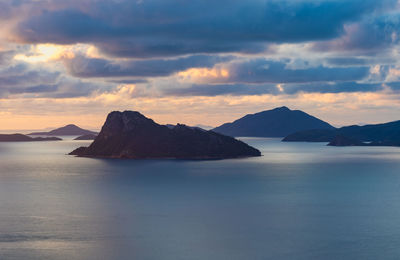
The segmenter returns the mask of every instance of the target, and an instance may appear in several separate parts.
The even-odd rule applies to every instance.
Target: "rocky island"
[[[195,159],[217,159],[234,158],[256,156],[261,156],[260,151],[235,138],[194,127],[190,127],[180,124],[172,127],[158,124],[138,112],[132,111],[126,111],[122,112],[111,112],[108,116],[105,123],[100,132],[92,144],[88,147],[80,147],[69,154],[86,157],[121,158],[135,159],[158,158]]]
[[[0,134],[0,142],[26,142],[45,141],[59,141],[63,139],[56,137],[48,137],[42,138],[44,137],[38,137],[34,138],[26,135],[20,134]]]

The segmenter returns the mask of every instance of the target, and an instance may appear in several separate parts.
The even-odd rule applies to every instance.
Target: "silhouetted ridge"
[[[48,132],[37,132],[29,134],[30,135],[32,135],[57,136],[55,135],[60,136],[65,135],[63,136],[74,135],[80,135],[78,136],[85,135],[90,135],[88,134],[96,135],[97,133],[92,131],[83,129],[75,125],[71,124],[68,125],[64,126],[65,127],[58,128]]]
[[[294,141],[317,142],[332,142],[332,144],[343,142],[343,143],[353,143],[350,145],[354,145],[358,142],[363,145],[374,146],[400,146],[400,121],[391,122],[382,124],[359,126],[354,125],[326,131],[314,130],[302,131],[289,135],[282,140],[285,141]],[[338,140],[337,138],[342,138]],[[347,141],[352,140],[352,142]]]
[[[83,135],[76,138],[73,140],[94,140],[97,136],[98,135],[90,134],[86,134],[88,135]]]
[[[337,135],[328,145],[329,146],[363,146],[366,144],[356,139],[346,137],[346,136],[341,135]]]
[[[236,139],[216,133],[212,131],[208,131],[194,127],[190,127],[180,124],[173,126],[159,125],[152,120],[135,111],[126,111],[122,112],[112,112],[108,115],[105,123],[101,131],[92,144],[86,148],[79,148],[70,154],[74,155],[92,157],[131,158],[170,158],[193,159],[212,159],[233,158],[251,156],[261,156],[260,151]]]
[[[253,114],[249,114],[231,123],[227,123],[213,129],[213,131],[223,134],[231,136],[265,137],[283,137],[295,132],[311,129],[334,129],[334,127],[327,123],[304,112],[299,110],[291,110],[285,106]]]
[[[282,141],[289,142],[295,142],[299,141],[310,142],[329,142],[333,140],[338,134],[336,130],[335,129],[329,130],[331,129],[314,129],[310,130],[300,131],[289,135],[285,137]]]
[[[29,136],[21,134],[0,134],[0,142],[25,142],[44,141],[58,141],[62,140],[62,139],[55,137],[48,137],[44,138],[40,137],[33,138]]]

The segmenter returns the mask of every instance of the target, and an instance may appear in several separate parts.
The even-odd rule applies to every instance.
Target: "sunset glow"
[[[18,54],[14,56],[15,60],[29,63],[46,62],[54,61],[62,59],[71,59],[75,57],[74,53],[71,46],[65,46],[49,44],[39,44],[32,47],[30,55],[22,54]]]
[[[152,1],[113,1],[101,4],[101,1],[41,1],[4,2],[0,7],[9,13],[0,16],[3,26],[0,34],[0,88],[2,129],[22,129],[43,128],[62,123],[82,123],[91,128],[99,128],[106,114],[113,109],[132,109],[146,112],[161,121],[175,123],[179,118],[183,123],[216,125],[241,115],[284,105],[320,116],[337,125],[349,124],[355,117],[360,122],[379,122],[383,120],[397,120],[396,113],[400,112],[398,100],[400,86],[399,41],[397,1],[356,1],[357,4],[338,1],[321,1],[315,4],[304,1],[252,1],[244,6],[238,2],[230,3],[230,10],[222,13],[223,2],[202,2],[212,13],[207,21],[189,13],[193,11],[190,3],[178,4],[179,8],[172,8],[176,2],[159,2],[163,11],[156,11]],[[238,10],[244,11],[240,24],[235,23]],[[372,107],[381,111],[380,116],[374,116],[369,111]],[[183,30],[185,24],[193,24],[192,30]],[[347,107],[347,117],[339,116]],[[331,10],[332,16],[324,15],[325,10]],[[182,20],[173,20],[179,13]],[[157,21],[171,21],[163,25]],[[209,28],[219,28],[217,33]],[[52,118],[59,118],[54,124]],[[280,17],[278,27],[276,17]]]

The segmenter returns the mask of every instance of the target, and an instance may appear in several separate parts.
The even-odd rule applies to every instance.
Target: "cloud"
[[[0,66],[2,65],[6,65],[12,58],[14,54],[14,51],[0,51]]]
[[[334,68],[321,66],[301,69],[293,69],[287,68],[285,63],[259,59],[244,63],[234,64],[229,70],[232,76],[230,80],[237,82],[257,83],[261,82],[278,83],[293,83],[312,82],[335,81],[351,81],[363,79],[364,77],[368,75],[369,67]]]
[[[14,88],[8,88],[6,94],[9,95],[18,95],[25,98],[45,98],[64,99],[69,98],[88,97],[95,93],[101,93],[106,91],[112,87],[110,86],[100,86],[96,84],[91,83],[78,80],[64,78],[59,80],[56,84],[50,85],[32,85],[24,87]]]
[[[58,85],[37,85],[35,86],[30,86],[22,88],[9,88],[8,91],[11,94],[18,94],[29,93],[33,94],[44,93],[54,92],[58,89]]]
[[[347,82],[337,82],[333,83],[327,83],[319,84],[321,83],[301,84],[294,84],[283,87],[284,93],[289,94],[295,94],[300,92],[305,93],[343,93],[366,92],[374,92],[382,90],[383,88],[381,83],[369,83]]]
[[[42,93],[41,97],[53,98],[60,99],[71,98],[84,97],[88,97],[95,93],[101,93],[106,91],[112,87],[112,85],[102,84],[97,83],[97,84],[91,82],[87,82],[80,80],[64,78],[58,82],[56,86],[55,91]]]
[[[4,2],[0,2],[0,18],[1,20],[5,19],[9,19],[11,15],[11,7],[9,3]]]
[[[110,83],[92,83],[64,76],[61,72],[55,71],[51,71],[45,68],[39,68],[23,63],[19,63],[0,69],[0,97],[5,98],[17,95],[28,97],[29,96],[33,98],[40,97],[67,98],[83,96],[87,96],[96,91],[98,92],[105,91],[115,85]]]
[[[28,65],[22,64],[17,64],[9,67],[3,68],[5,69],[0,70],[0,89],[2,88],[19,87],[23,87],[29,85],[54,84],[57,80],[60,75],[60,72],[52,72],[47,70],[39,69],[31,69]]]
[[[255,53],[263,51],[268,43],[300,42],[331,39],[341,35],[345,24],[357,21],[366,15],[395,7],[398,1],[393,0],[357,0],[349,1],[341,0],[313,1],[303,0],[293,1],[287,0],[283,1],[271,0],[267,1],[215,0],[192,1],[174,0],[166,1],[162,0],[132,1],[82,1],[81,5],[74,2],[70,5],[63,3],[59,4],[55,1],[50,1],[52,9],[41,6],[44,10],[39,14],[28,17],[17,26],[16,35],[20,41],[27,43],[54,43],[63,44],[86,43],[95,44],[102,51],[110,55],[124,57],[162,57],[201,53],[217,53],[232,52]]]
[[[197,55],[174,59],[155,59],[147,60],[113,61],[97,58],[88,58],[81,55],[71,59],[65,59],[64,62],[68,72],[75,77],[87,78],[100,77],[154,77],[167,76],[182,70],[195,67],[211,67],[218,63],[228,61],[232,59],[232,57],[228,57],[203,55]]]
[[[207,73],[204,77],[195,72],[193,76],[185,74],[187,78],[196,80],[202,83],[295,83],[339,81],[356,81],[365,78],[369,73],[370,68],[366,66],[358,67],[350,67],[346,68],[340,67],[325,67],[321,65],[315,67],[299,68],[288,68],[288,62],[282,61],[277,61],[260,58],[244,61],[233,62],[226,65],[221,65],[219,70],[222,71],[226,70],[227,72],[220,77],[209,76]]]
[[[350,57],[330,57],[332,58],[327,58],[326,60],[328,64],[338,66],[353,66],[368,65],[369,63],[369,62],[366,58]]]
[[[238,96],[243,95],[262,95],[266,94],[277,95],[291,95],[299,93],[341,93],[364,92],[375,92],[383,89],[382,84],[374,83],[341,82],[343,83],[314,83],[292,84],[220,84],[212,85],[208,84],[200,85],[196,84],[189,87],[185,87],[165,89],[163,93],[167,96],[211,96],[209,97],[224,95]]]
[[[109,80],[108,82],[112,83],[121,84],[135,84],[148,83],[148,81],[144,79],[118,79],[116,80]]]
[[[385,85],[386,85],[392,89],[394,91],[399,92],[400,90],[400,82],[396,81],[398,82],[393,82],[385,83]]]
[[[277,93],[276,85],[272,84],[264,85],[257,85],[235,84],[228,84],[206,85],[201,85],[195,84],[189,87],[166,89],[163,94],[167,96],[208,96],[210,97],[224,95],[255,95],[270,94]]]
[[[368,55],[375,55],[382,52],[390,47],[397,45],[400,40],[400,13],[388,13],[383,15],[367,17],[357,23],[348,24],[345,28],[345,34],[340,38],[328,41],[317,42],[313,44],[312,49],[318,51],[332,51],[351,52],[354,54],[358,53]]]

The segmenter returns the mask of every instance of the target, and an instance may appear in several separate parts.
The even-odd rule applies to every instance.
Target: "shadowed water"
[[[262,150],[264,157],[233,160],[205,161],[148,160],[116,160],[77,158],[65,155],[76,147],[90,143],[86,141],[75,141],[23,143],[0,143],[0,259],[64,259],[68,260],[83,259],[202,259],[214,260],[258,259],[400,259],[400,148],[388,147],[328,147],[323,144],[283,143],[276,139],[258,139],[244,138],[246,142]]]

